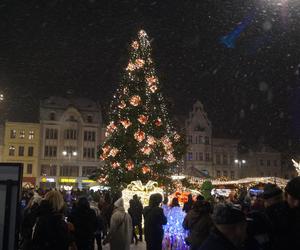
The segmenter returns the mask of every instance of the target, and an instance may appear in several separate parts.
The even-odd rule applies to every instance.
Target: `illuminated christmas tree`
[[[130,58],[121,82],[119,87],[113,97],[110,108],[109,123],[106,130],[104,143],[99,148],[98,154],[100,159],[104,161],[104,165],[93,178],[114,188],[122,187],[134,180],[140,180],[145,183],[149,180],[158,181],[159,184],[165,185],[170,182],[172,170],[181,160],[185,149],[185,144],[182,138],[174,129],[171,123],[163,97],[161,93],[161,87],[155,72],[154,64],[151,58],[151,46],[145,30],[139,31],[137,39],[132,42],[130,48]]]

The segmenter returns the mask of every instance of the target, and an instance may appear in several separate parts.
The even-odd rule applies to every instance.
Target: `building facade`
[[[40,124],[36,123],[10,122],[6,122],[4,132],[3,155],[1,160],[4,162],[19,163],[23,163],[23,185],[27,185],[33,188],[37,183],[37,179],[39,175],[39,153],[40,131]]]
[[[193,106],[188,118],[185,122],[185,128],[187,148],[187,153],[184,160],[184,165],[185,173],[192,176],[201,177],[209,176],[214,177],[218,177],[225,176],[230,179],[234,179],[239,177],[239,173],[238,168],[234,161],[237,156],[237,149],[238,141],[230,139],[216,138],[212,138],[212,125],[204,109],[203,104],[198,100]]]
[[[41,147],[40,156],[40,175],[39,182],[41,187],[55,187],[62,188],[70,186],[81,188],[85,187],[91,182],[87,177],[98,168],[100,163],[97,157],[97,146],[101,143],[103,138],[102,127],[102,119],[100,106],[91,100],[79,98],[75,99],[69,99],[57,97],[51,97],[40,102],[40,120],[41,130],[40,143]]]
[[[270,177],[272,176],[277,177],[281,177],[286,178],[285,174],[282,168],[282,162],[281,153],[266,145],[259,145],[256,150],[251,150],[247,154],[243,154],[240,158],[245,159],[246,163],[242,168],[242,177],[254,177],[258,176],[263,177]]]

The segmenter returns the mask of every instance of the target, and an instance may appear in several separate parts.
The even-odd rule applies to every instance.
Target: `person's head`
[[[223,204],[218,204],[214,209],[214,211],[212,217],[214,223],[217,229],[229,240],[236,246],[240,246],[244,242],[246,238],[247,228],[246,219],[244,214],[240,209],[236,208],[233,204],[229,203],[225,203]]]
[[[133,200],[139,200],[139,198],[137,194],[133,195]]]
[[[176,198],[173,198],[171,203],[171,207],[176,207],[180,206],[179,203],[178,198],[174,197]]]
[[[196,198],[197,201],[203,201],[204,199],[204,195],[203,197],[200,193]]]
[[[264,201],[264,205],[265,207],[269,207],[273,205],[283,201],[283,193],[281,189],[275,184],[267,183],[264,188],[263,197]]]
[[[83,197],[79,198],[77,206],[78,210],[79,209],[85,210],[90,208],[90,205],[88,199],[86,197]]]
[[[122,197],[120,198],[116,201],[114,203],[114,207],[117,208],[124,208],[124,201]]]
[[[63,197],[59,191],[48,191],[45,196],[45,200],[48,202],[53,212],[61,212],[61,211],[64,207],[64,202]]]
[[[149,206],[154,207],[158,207],[162,201],[162,195],[159,193],[154,193],[156,194],[152,194],[149,199]]]
[[[286,200],[290,208],[300,208],[300,176],[298,176],[289,181],[285,188],[285,194]]]

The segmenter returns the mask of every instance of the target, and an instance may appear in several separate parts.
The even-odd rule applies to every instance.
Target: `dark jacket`
[[[64,221],[64,217],[62,213],[53,212],[50,206],[47,201],[42,201],[40,207],[39,214],[34,230],[32,244],[32,249],[37,250],[54,250],[52,249],[61,250],[68,250],[69,245],[71,244],[72,240],[71,234],[69,232],[67,223]]]
[[[75,233],[74,233],[76,244],[79,250],[82,249],[89,249],[89,248],[94,240],[94,235],[97,229],[97,219],[95,211],[93,209],[89,208],[82,209],[82,208],[75,207],[68,220],[70,222],[74,225],[75,229]]]
[[[186,240],[188,244],[189,244],[193,247],[198,247],[208,238],[210,231],[213,227],[213,223],[209,213],[203,213],[205,214],[198,213],[194,210],[191,210],[186,216],[184,220],[183,225],[184,229],[189,230],[189,234]]]
[[[222,233],[217,230],[212,231],[209,236],[204,242],[199,249],[200,250],[240,250],[232,244],[226,237],[224,237]]]
[[[289,209],[290,233],[290,238],[289,242],[288,249],[300,249],[300,208],[297,208],[293,209]]]
[[[154,207],[146,206],[143,211],[145,222],[144,227],[145,239],[148,244],[157,243],[158,247],[161,246],[163,237],[163,225],[167,224],[167,219],[164,214],[162,208],[158,207]],[[153,248],[150,250],[155,249],[159,249],[157,248]]]
[[[286,203],[285,202],[282,202],[275,204],[267,208],[266,208],[265,212],[270,222],[270,229],[271,227],[270,237],[271,245],[272,249],[279,250],[284,249],[289,245],[290,241],[290,235],[289,214],[289,209]]]
[[[193,200],[188,200],[185,204],[184,202],[183,211],[187,213],[192,209],[193,204]]]

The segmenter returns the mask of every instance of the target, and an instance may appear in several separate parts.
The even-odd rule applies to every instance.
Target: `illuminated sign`
[[[60,182],[65,183],[76,183],[76,179],[62,178],[61,177]]]
[[[91,180],[82,180],[82,183],[95,183],[95,181]]]

